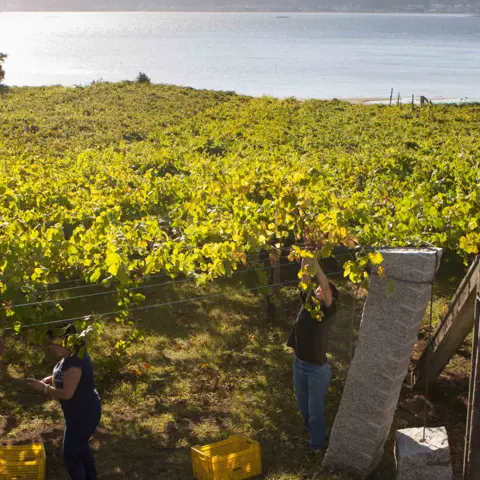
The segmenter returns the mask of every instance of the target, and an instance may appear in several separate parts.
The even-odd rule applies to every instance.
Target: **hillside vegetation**
[[[248,254],[267,248],[290,246],[308,234],[327,257],[335,245],[388,246],[434,244],[468,256],[476,252],[480,243],[479,216],[480,209],[479,126],[480,106],[438,106],[411,110],[407,107],[361,106],[338,102],[256,99],[226,94],[162,86],[124,84],[100,84],[85,88],[14,89],[1,97],[0,152],[0,217],[0,253],[5,260],[0,267],[3,303],[37,301],[41,285],[67,278],[79,278],[92,283],[107,281],[131,288],[145,275],[159,272],[192,276],[200,283],[232,273]],[[351,280],[360,273],[352,269]]]

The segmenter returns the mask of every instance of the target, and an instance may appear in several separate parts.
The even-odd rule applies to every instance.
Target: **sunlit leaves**
[[[3,306],[40,299],[45,285],[66,277],[120,289],[116,300],[124,312],[144,297],[130,292],[145,276],[163,272],[173,278],[183,275],[201,284],[232,274],[240,267],[253,263],[251,254],[263,251],[276,256],[281,248],[291,248],[290,261],[316,257],[320,260],[335,254],[336,248],[351,250],[352,260],[345,263],[345,277],[360,285],[371,269],[388,278],[376,247],[433,244],[469,255],[477,253],[480,243],[480,178],[478,125],[479,106],[434,106],[435,119],[425,110],[410,111],[334,102],[259,99],[151,85],[141,90],[129,85],[101,85],[77,90],[57,88],[37,90],[12,89],[0,106],[0,288]],[[45,313],[35,308],[21,313],[8,308],[3,315],[5,322],[27,322]],[[259,285],[266,285],[269,279],[266,272],[259,274]],[[128,347],[128,339],[118,345],[117,353]]]
[[[105,264],[108,270],[108,272],[115,276],[117,275],[120,267],[122,263],[122,258],[118,254],[114,252],[109,252],[111,253],[108,253],[105,259]]]
[[[468,253],[476,253],[480,251],[480,233],[468,233],[467,235],[460,238],[460,248]]]
[[[354,283],[357,284],[361,282],[365,277],[365,271],[363,267],[359,265],[352,261],[349,261],[344,264],[344,276]]]
[[[382,263],[384,259],[381,253],[379,252],[373,252],[368,254],[368,258],[370,262],[374,265],[377,265]]]

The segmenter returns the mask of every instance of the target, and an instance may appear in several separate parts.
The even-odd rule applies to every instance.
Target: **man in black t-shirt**
[[[302,291],[300,294],[302,302],[302,306],[289,338],[287,345],[294,349],[294,359],[293,372],[296,401],[310,435],[310,446],[313,452],[325,449],[325,435],[324,404],[330,379],[330,369],[327,359],[327,352],[329,332],[334,321],[336,312],[336,302],[338,298],[338,291],[334,285],[330,283],[315,259],[302,259],[302,283],[309,285],[311,280],[310,275],[315,272],[320,286],[309,292]]]

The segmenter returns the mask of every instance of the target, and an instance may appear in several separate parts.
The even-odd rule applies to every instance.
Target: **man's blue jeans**
[[[324,405],[331,374],[329,364],[317,365],[300,360],[294,355],[293,375],[297,406],[302,414],[305,424],[310,434],[310,444],[313,450],[323,449],[325,446],[325,432]]]

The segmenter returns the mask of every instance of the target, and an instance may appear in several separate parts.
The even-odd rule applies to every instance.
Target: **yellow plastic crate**
[[[23,446],[0,446],[0,480],[46,480],[46,456],[43,444],[32,444]]]
[[[229,437],[227,440],[204,446],[195,446],[191,448],[192,463],[194,476],[198,480],[242,480],[261,475],[262,471],[261,456],[261,452],[259,443],[239,435]]]

